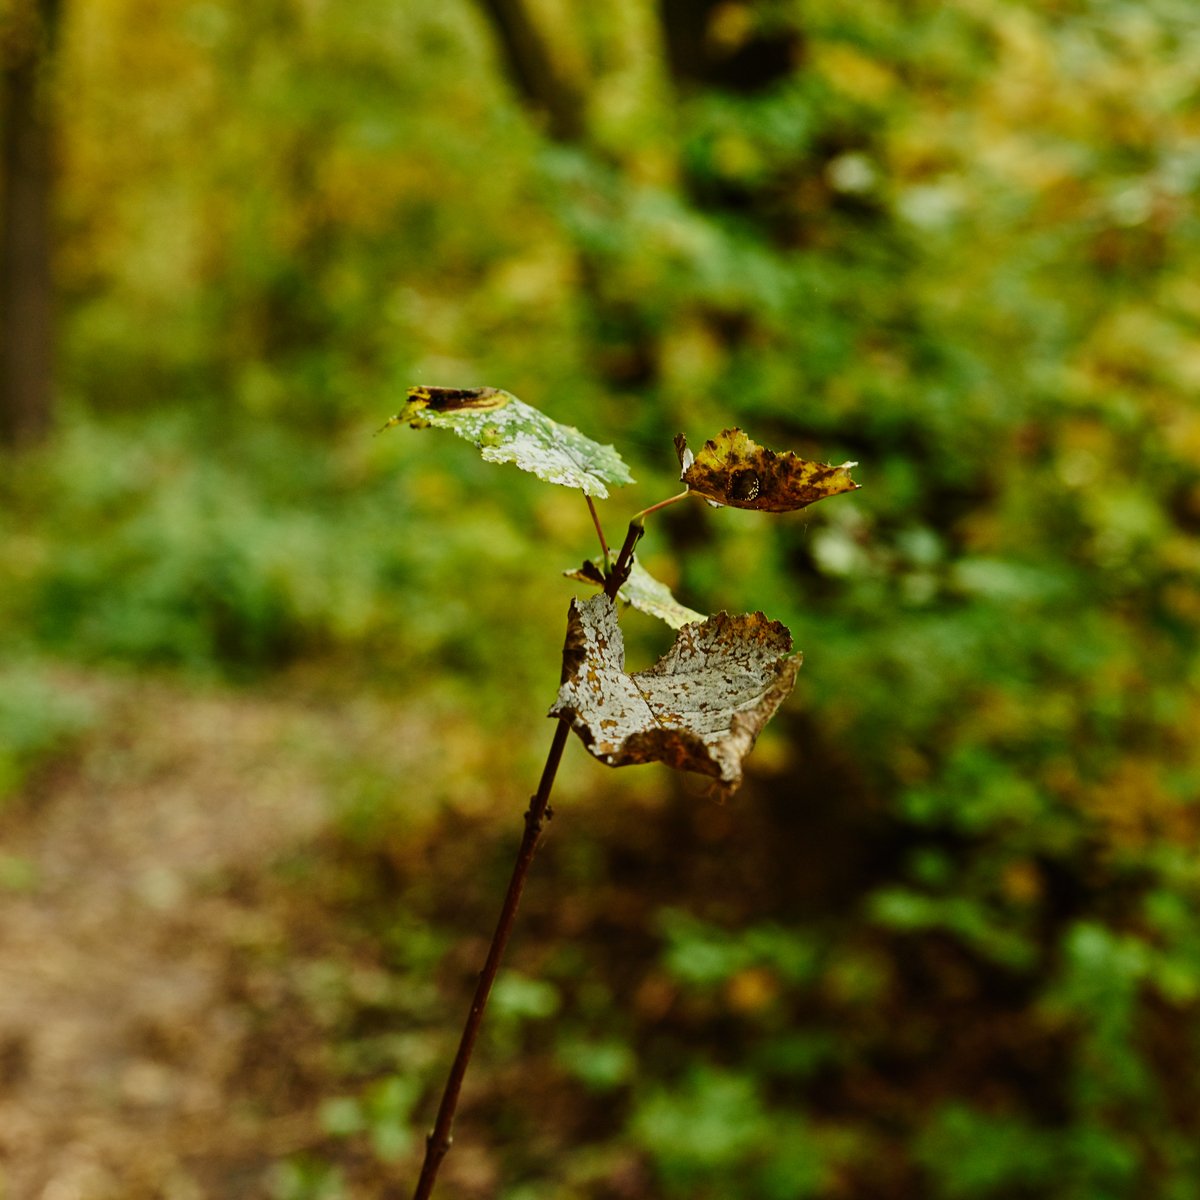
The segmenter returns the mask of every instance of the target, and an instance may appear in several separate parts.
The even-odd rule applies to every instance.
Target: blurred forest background
[[[596,550],[585,503],[436,432],[373,435],[413,383],[500,386],[622,451],[640,482],[600,506],[612,541],[633,512],[676,490],[675,433],[699,442],[727,425],[822,461],[858,460],[862,491],[784,519],[682,504],[651,521],[642,559],[693,608],[764,612],[787,623],[807,656],[797,691],[762,738],[741,794],[719,807],[662,768],[607,772],[573,744],[442,1176],[446,1199],[1194,1200],[1200,1188],[1200,23],[1192,0],[617,0],[589,6],[560,0],[3,0],[0,299],[0,1191],[4,1197],[327,1200],[407,1195],[547,744],[572,567]],[[651,662],[670,634],[630,614],[630,664]]]

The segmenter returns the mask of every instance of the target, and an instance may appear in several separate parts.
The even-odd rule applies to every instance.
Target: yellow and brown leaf
[[[689,449],[683,434],[676,436],[675,443],[681,466],[681,479],[693,491],[715,504],[769,512],[785,512],[799,509],[831,496],[854,490],[861,486],[850,479],[850,470],[858,464],[849,462],[836,466],[804,460],[791,451],[780,453],[760,446],[738,428],[724,430],[694,454]]]

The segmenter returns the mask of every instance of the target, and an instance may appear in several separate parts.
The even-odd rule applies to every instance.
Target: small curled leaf
[[[471,389],[419,386],[408,389],[408,402],[383,428],[404,424],[414,428],[438,427],[448,429],[479,447],[486,462],[509,462],[550,482],[583,490],[588,495],[607,498],[606,484],[621,485],[634,482],[624,462],[613,447],[592,441],[573,427],[555,421],[504,390],[488,387]]]
[[[688,447],[683,433],[674,439],[681,466],[681,478],[690,489],[713,504],[771,512],[796,511],[822,499],[859,488],[848,473],[857,463],[849,462],[836,466],[804,460],[791,452],[778,453],[760,446],[738,428],[723,431],[694,454]]]
[[[655,578],[634,559],[628,577],[617,592],[618,598],[638,610],[663,621],[676,630],[687,624],[705,620],[705,614],[688,608],[677,601],[666,584]],[[603,560],[598,557],[585,561],[579,569],[563,572],[567,577],[603,587],[605,583]]]

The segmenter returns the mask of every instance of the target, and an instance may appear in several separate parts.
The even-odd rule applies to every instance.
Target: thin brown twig
[[[549,798],[571,727],[568,721],[560,718],[536,792],[525,815],[525,829],[498,920],[442,1096],[434,1126],[427,1138],[425,1156],[412,1200],[429,1200],[441,1165],[452,1144],[451,1131],[465,1076],[478,1036],[487,1003],[512,932],[523,889],[545,823],[552,815]],[[605,583],[605,593],[613,600],[632,567],[634,547],[645,530],[640,513],[630,522],[625,540]],[[608,547],[604,545],[606,566],[608,561]]]
[[[527,875],[546,820],[553,814],[548,802],[558,767],[570,730],[569,722],[559,719],[538,788],[525,815],[525,830],[485,963],[480,975],[456,1055],[447,1080],[433,1129],[427,1138],[425,1157],[413,1200],[429,1200],[441,1163],[451,1146],[451,1130],[464,1078],[478,1035],[487,1002],[512,930]]]

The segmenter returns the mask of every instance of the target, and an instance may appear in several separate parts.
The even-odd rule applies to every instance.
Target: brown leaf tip
[[[694,456],[691,450],[687,446],[685,435],[681,432],[674,437],[674,444],[680,464],[681,470],[681,477],[690,467],[694,460]]]
[[[508,402],[508,394],[497,388],[485,387],[468,389],[419,385],[408,390],[409,404],[418,403],[422,407],[435,412],[449,412],[467,409],[476,410],[486,410],[501,407]]]

